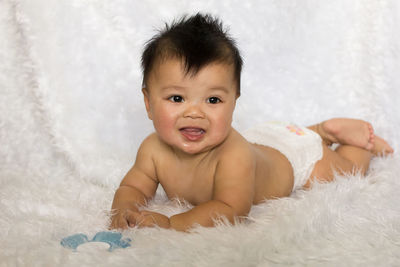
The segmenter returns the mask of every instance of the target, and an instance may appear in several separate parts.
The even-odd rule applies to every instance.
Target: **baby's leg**
[[[387,153],[386,150],[388,145],[385,140],[376,135],[373,148],[369,151],[355,146],[345,145],[340,145],[333,152],[327,145],[323,143],[323,158],[316,163],[313,171],[308,181],[304,187],[309,188],[311,184],[311,180],[315,178],[320,181],[333,181],[334,173],[337,172],[341,174],[350,173],[357,171],[364,175],[368,169],[372,157],[381,155],[383,153]]]
[[[312,126],[308,127],[310,129],[318,133],[327,145],[331,145],[333,143],[337,143],[345,145],[350,145],[370,150],[373,148],[374,142],[374,132],[371,124],[367,122],[362,120],[342,118],[334,118]]]
[[[358,171],[360,171],[363,176],[368,169],[369,164],[373,154],[365,149],[353,146],[347,145],[341,145],[337,147],[335,151],[331,150],[326,144],[323,144],[323,158],[316,163],[308,181],[304,187],[309,188],[313,179],[316,179],[320,181],[332,181],[335,173],[336,172],[340,174],[351,173]]]

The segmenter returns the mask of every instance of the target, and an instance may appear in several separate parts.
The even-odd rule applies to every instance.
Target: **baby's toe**
[[[375,136],[373,135],[371,135],[368,140],[367,143],[367,145],[370,144],[373,146],[375,143]]]
[[[367,123],[368,128],[370,132],[374,132],[374,131],[373,127],[371,123]]]
[[[374,131],[373,126],[369,123],[367,123],[368,133],[370,136],[374,135]]]
[[[374,145],[374,144],[369,142],[368,144],[367,142],[367,146],[366,144],[365,149],[370,151],[371,150],[373,149]]]

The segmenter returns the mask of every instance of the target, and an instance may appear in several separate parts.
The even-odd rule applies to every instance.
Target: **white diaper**
[[[323,155],[322,140],[318,134],[307,128],[294,125],[296,124],[280,122],[266,122],[244,132],[243,135],[249,142],[271,147],[281,152],[288,159],[292,166],[294,174],[294,182],[293,191],[303,187],[309,178],[316,162],[321,159]]]

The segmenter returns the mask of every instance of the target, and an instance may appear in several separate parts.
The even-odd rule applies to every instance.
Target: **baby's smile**
[[[204,136],[206,132],[204,129],[196,127],[185,127],[178,130],[181,132],[181,133],[187,140],[192,141],[196,141],[201,140]]]

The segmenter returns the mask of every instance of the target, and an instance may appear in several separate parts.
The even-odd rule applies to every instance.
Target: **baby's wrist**
[[[133,201],[129,202],[122,203],[116,207],[121,210],[129,210],[137,212],[141,211],[140,210],[140,204],[138,204],[135,202],[131,202]]]

